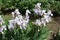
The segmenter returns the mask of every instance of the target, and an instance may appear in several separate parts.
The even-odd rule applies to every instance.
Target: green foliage
[[[11,18],[11,16],[4,15],[6,16],[2,15],[2,17],[5,22],[5,23],[7,30],[2,31],[5,33],[3,34],[0,33],[0,39],[3,40],[44,40],[49,36],[46,36],[50,34],[49,33],[48,29],[43,26],[37,26],[33,24],[32,23],[30,20],[27,26],[27,29],[26,30],[22,29],[20,29],[17,25],[16,28],[12,29],[14,30],[9,30],[8,27],[8,20],[12,19]],[[39,28],[39,32],[38,30]],[[7,19],[7,17],[8,17],[8,18]]]
[[[42,27],[37,26],[32,24],[31,21],[30,21],[27,26],[27,29],[26,30],[22,30],[19,28],[15,28],[14,30],[10,30],[7,28],[8,29],[4,31],[4,35],[3,33],[0,37],[3,37],[0,39],[5,40],[44,40],[49,36],[47,36],[49,32],[48,31],[46,28],[42,26]],[[39,32],[38,30],[39,27]]]
[[[7,9],[7,8],[11,10],[17,8],[19,8],[21,12],[25,11],[26,8],[27,10],[27,8],[31,10],[32,12],[32,8],[33,9],[35,4],[39,2],[42,3],[41,7],[42,5],[42,9],[50,9],[55,12],[59,14],[60,14],[60,6],[59,8],[60,4],[60,1],[58,0],[0,0],[0,2],[1,6],[0,4],[1,8],[6,9]]]

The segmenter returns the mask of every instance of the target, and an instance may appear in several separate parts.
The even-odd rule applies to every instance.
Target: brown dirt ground
[[[57,18],[52,18],[52,23],[51,21],[48,25],[47,23],[47,28],[51,31],[52,31],[57,35],[58,32],[60,28],[60,17],[55,17]],[[54,39],[52,40],[59,40],[57,39],[59,38],[55,39],[49,34],[50,36],[49,37],[51,38],[49,39],[48,37],[48,40],[49,40],[52,38]],[[57,36],[56,35],[56,37],[57,37]]]
[[[47,28],[50,30],[56,31],[57,32],[58,31],[60,27],[59,28],[60,24],[60,17],[55,17],[57,18],[52,18],[52,23],[51,21],[48,25],[47,23]]]

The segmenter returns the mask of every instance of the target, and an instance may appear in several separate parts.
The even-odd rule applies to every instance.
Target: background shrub
[[[12,10],[16,8],[19,8],[22,13],[24,13],[27,8],[31,11],[33,10],[31,9],[33,9],[35,4],[39,2],[42,3],[41,7],[42,5],[42,9],[51,9],[54,14],[60,14],[60,6],[59,8],[60,4],[60,0],[0,0],[0,9],[2,9],[2,11],[5,10],[3,11],[8,10]]]

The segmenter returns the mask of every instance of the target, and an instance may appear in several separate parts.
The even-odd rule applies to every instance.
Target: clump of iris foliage
[[[11,31],[10,32],[8,28],[5,32],[4,30],[4,34],[2,34],[4,35],[0,34],[0,38],[2,36],[1,40],[43,40],[47,39],[48,35],[47,37],[48,33],[49,32],[45,29],[47,28],[41,27],[40,26],[40,30],[39,33],[37,27],[38,29],[38,27],[34,25],[33,26],[30,22],[28,26],[30,27],[26,30],[21,30],[18,28],[15,29]]]
[[[47,28],[43,26],[37,26],[33,24],[32,23],[30,20],[28,24],[27,27],[28,25],[27,30],[22,30],[19,28],[15,28],[15,29],[11,31],[7,28],[9,27],[5,27],[8,29],[6,30],[4,30],[4,34],[1,34],[0,32],[0,39],[3,40],[47,40],[47,38],[49,34],[49,32]],[[7,19],[3,16],[2,16],[4,19],[6,26],[8,25],[8,20],[11,18]],[[39,27],[39,32],[38,30]]]
[[[7,22],[11,19],[11,15],[1,15],[5,23],[3,24],[6,25],[7,30],[3,30],[4,33],[0,33],[0,39],[3,40],[47,40],[47,36],[48,37],[50,32],[49,31],[47,28],[42,25],[43,26],[38,26],[33,24],[31,20],[29,22],[27,26],[26,30],[22,29],[19,28],[17,24],[16,28],[12,29],[14,30],[9,30],[8,27],[9,22]],[[39,30],[38,31],[38,29],[39,29]]]

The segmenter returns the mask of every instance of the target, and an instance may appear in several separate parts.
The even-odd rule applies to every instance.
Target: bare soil
[[[48,25],[47,23],[47,28],[51,31],[53,31],[52,35],[53,35],[52,37],[51,35],[50,35],[50,39],[47,39],[50,40],[52,38],[53,38],[53,40],[58,40],[58,36],[57,36],[54,38],[54,35],[58,35],[59,34],[57,34],[60,28],[60,17],[54,17],[56,18],[52,18],[52,23],[51,21]],[[57,39],[55,39],[55,38],[56,38]]]

